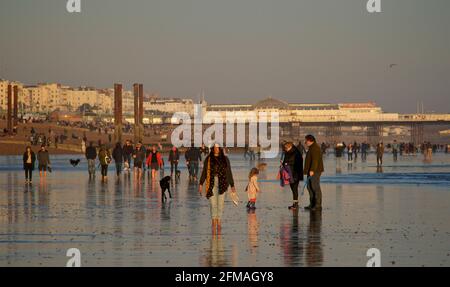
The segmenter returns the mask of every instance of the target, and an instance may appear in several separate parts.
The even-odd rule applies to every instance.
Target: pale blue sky
[[[82,14],[68,14],[65,10],[66,0],[0,0],[0,77],[19,80],[28,84],[39,82],[58,82],[74,86],[85,85],[110,88],[114,82],[123,82],[130,90],[132,82],[143,82],[146,91],[154,91],[165,97],[195,97],[203,88],[210,103],[251,103],[270,95],[291,102],[330,102],[375,101],[389,111],[414,112],[417,101],[423,100],[427,111],[450,112],[450,0],[382,0],[382,14],[368,14],[365,8],[367,0],[82,0]],[[392,63],[399,64],[391,69],[387,67]]]

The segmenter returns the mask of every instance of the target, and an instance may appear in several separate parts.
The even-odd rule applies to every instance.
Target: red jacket
[[[159,166],[162,167],[163,164],[161,154],[158,152],[156,152],[157,161]],[[149,157],[148,155],[146,162],[146,164],[148,167],[150,163],[151,165],[152,159],[152,152],[150,152]]]

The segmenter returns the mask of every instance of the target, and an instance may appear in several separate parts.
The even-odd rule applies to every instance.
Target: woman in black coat
[[[30,146],[27,146],[25,153],[23,155],[23,167],[25,171],[26,183],[29,184],[27,183],[31,184],[32,182],[32,171],[34,170],[35,166],[36,156],[34,152],[32,150]]]
[[[289,168],[292,176],[292,179],[290,183],[290,187],[293,194],[293,205],[288,207],[291,209],[298,209],[298,192],[299,182],[303,180],[303,159],[302,155],[298,149],[291,142],[287,142],[284,146],[284,156],[282,165]]]

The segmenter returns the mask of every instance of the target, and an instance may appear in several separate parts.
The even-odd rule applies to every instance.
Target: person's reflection
[[[208,249],[204,258],[202,264],[207,267],[225,267],[229,265],[225,253],[223,246],[223,242],[222,237],[221,235],[215,235],[211,236],[210,248]]]
[[[166,202],[168,201],[161,203],[161,219],[164,220],[170,221],[170,211],[172,203],[172,201]]]
[[[256,251],[258,247],[258,238],[259,226],[255,210],[249,210],[247,211],[248,215],[247,217],[248,221],[248,240],[250,248],[250,252],[253,254],[257,252]]]
[[[281,237],[280,235],[281,242],[282,252],[283,250],[284,264],[287,266],[295,266],[299,265],[300,259],[303,255],[302,239],[299,235],[298,216],[298,209],[293,210],[292,220],[292,224],[290,225],[286,223],[281,226]]]
[[[383,167],[381,166],[377,166],[377,170],[376,173],[383,173]]]
[[[321,266],[323,262],[323,252],[321,238],[322,211],[318,210],[319,211],[310,211],[310,218],[308,227],[307,231],[306,254],[306,265],[309,267],[317,266]]]

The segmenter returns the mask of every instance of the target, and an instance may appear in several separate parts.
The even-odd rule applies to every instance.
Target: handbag
[[[238,206],[239,202],[239,198],[237,192],[230,192],[230,198],[235,206]]]

